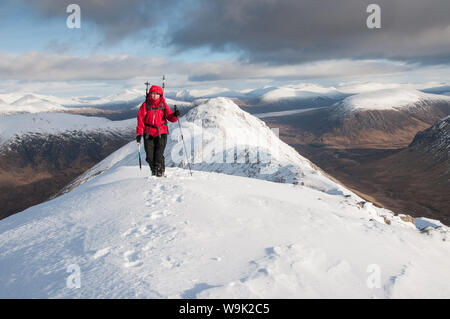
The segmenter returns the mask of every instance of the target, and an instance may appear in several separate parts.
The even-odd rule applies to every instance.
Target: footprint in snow
[[[140,234],[143,235],[147,235],[151,233],[154,229],[153,225],[151,224],[145,224],[138,228]]]
[[[175,260],[169,256],[164,257],[166,258],[162,258],[162,260],[161,264],[165,267],[171,269],[171,268],[180,267],[181,265],[181,263]]]
[[[137,228],[134,227],[129,229],[124,233],[123,232],[122,237],[129,237],[134,234],[138,231]]]
[[[124,266],[128,268],[131,267],[136,267],[142,265],[143,263],[140,259],[139,252],[132,250],[128,251],[127,250],[124,254],[124,257],[125,261]]]
[[[183,196],[183,195],[177,195],[173,196],[171,200],[174,202],[178,202],[180,203],[182,202],[184,197]]]

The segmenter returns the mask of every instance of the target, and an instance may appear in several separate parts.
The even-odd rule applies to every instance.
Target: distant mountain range
[[[407,146],[418,131],[428,128],[438,120],[450,114],[450,97],[442,95],[424,93],[416,90],[398,89],[388,89],[350,96],[330,107],[297,114],[278,119],[277,123],[287,125],[295,132],[298,142],[306,144],[315,144],[330,147],[353,148],[395,148]]]
[[[302,153],[327,172],[364,197],[394,211],[415,216],[423,216],[439,220],[445,224],[450,226],[450,197],[448,196],[450,187],[450,117],[447,117],[438,121],[428,129],[418,132],[408,146],[397,149],[362,149],[320,148],[305,145],[297,147]]]
[[[317,165],[362,196],[392,210],[415,216],[422,215],[440,220],[447,224],[450,224],[450,203],[448,197],[450,164],[447,157],[450,144],[448,136],[448,117],[450,113],[450,97],[443,95],[426,93],[408,89],[389,89],[350,96],[330,107],[294,114],[281,114],[263,119],[272,127],[280,127],[280,137]]]
[[[57,192],[73,179],[117,149],[134,138],[136,125],[135,120],[111,121],[104,118],[88,117],[63,113],[47,113],[31,114],[27,113],[0,117],[0,200],[2,204],[0,211],[0,219],[46,200]]]

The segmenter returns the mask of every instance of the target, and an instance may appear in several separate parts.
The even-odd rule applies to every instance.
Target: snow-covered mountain
[[[130,118],[134,118],[137,114],[137,109],[145,99],[145,95],[142,90],[132,89],[126,89],[125,91],[112,94],[107,96],[87,97],[76,97],[65,98],[26,92],[20,92],[0,94],[0,116],[28,113],[34,113],[32,114],[51,112],[67,113],[92,116],[92,115],[99,116],[114,120],[121,120]],[[174,104],[179,105],[182,112],[192,106],[190,102],[175,100],[168,98],[166,100],[172,108]]]
[[[270,103],[279,102],[286,100],[294,100],[315,99],[319,98],[336,99],[334,100],[342,99],[345,95],[333,87],[324,87],[316,84],[306,83],[301,83],[297,85],[291,85],[275,88],[261,96],[261,100],[266,103]]]
[[[402,212],[417,216],[426,216],[433,219],[438,219],[446,225],[450,225],[450,198],[449,194],[450,184],[450,115],[443,119],[436,122],[433,126],[417,133],[411,143],[406,147],[374,160],[366,158],[355,166],[354,175],[362,174],[368,185],[376,189],[376,194],[369,194],[381,201],[384,205],[397,212]],[[364,186],[359,186],[358,190],[363,192]]]
[[[200,98],[209,98],[221,96],[228,97],[236,97],[240,96],[239,92],[234,91],[227,88],[213,87],[206,89],[184,89],[170,94],[167,96],[173,97],[179,100],[188,101],[193,101]]]
[[[344,192],[329,192],[322,184],[336,185],[299,155],[295,155],[279,140],[280,154],[272,156],[278,171],[286,172],[296,165],[310,185],[279,183],[259,179],[213,172],[219,165],[212,164],[209,172],[196,170],[206,168],[206,163],[198,163],[191,177],[186,167],[167,167],[167,178],[148,177],[149,169],[138,170],[136,142],[132,142],[111,155],[84,175],[83,182],[66,194],[0,221],[0,297],[112,298],[296,298],[307,297],[365,298],[450,297],[450,249],[447,236],[448,228],[435,226],[422,233],[410,223],[384,209],[378,208],[339,186]],[[190,111],[181,121],[185,139],[197,120],[202,119],[205,126],[218,133],[223,129],[233,142],[240,138],[236,126],[254,135],[262,125],[259,120],[237,110],[229,100],[217,99]],[[180,134],[171,126],[171,141],[165,154],[174,161],[173,149]],[[245,174],[253,169],[241,169],[253,163],[244,163],[234,171]],[[262,144],[271,136],[266,129],[262,134]],[[261,177],[262,171],[256,171],[256,176]],[[268,146],[257,143],[263,150]]]
[[[410,89],[384,89],[350,96],[328,108],[323,108],[270,120],[272,125],[278,125],[288,128],[290,136],[295,135],[296,140],[303,144],[315,144],[326,145],[330,147],[361,148],[399,148],[408,146],[417,132],[428,128],[438,120],[450,114],[450,98],[444,95],[430,94]]]
[[[0,210],[0,219],[44,201],[57,192],[73,179],[134,138],[135,132],[136,120],[111,121],[104,118],[90,117],[61,113],[42,113],[34,114],[26,113],[0,117],[0,200],[2,204]]]
[[[72,114],[58,113],[42,113],[30,114],[26,113],[24,114],[17,114],[8,116],[0,117],[0,146],[13,140],[19,140],[34,135],[44,136],[47,135],[62,135],[77,134],[74,132],[82,132],[86,134],[95,133],[109,134],[121,132],[134,131],[136,123],[135,119],[120,121],[111,121],[105,118],[81,116]]]
[[[64,112],[69,110],[60,103],[68,101],[61,99],[49,96],[45,96],[36,94],[28,93],[24,94],[0,94],[0,98],[3,98],[0,101],[0,115],[4,115],[20,113],[29,113],[52,112]]]
[[[246,89],[238,91],[225,88],[215,87],[207,89],[184,89],[180,91],[168,93],[168,96],[180,100],[188,101],[196,103],[195,101],[218,97],[225,97],[233,99],[238,102],[241,107],[256,107],[260,110],[254,110],[254,112],[261,112],[266,108],[270,109],[267,111],[288,110],[293,108],[314,107],[328,106],[345,98],[350,94],[345,94],[333,87],[326,87],[312,83],[298,83],[300,84],[281,86],[267,86],[262,88],[252,89]],[[249,109],[250,110],[253,114],[253,110]]]
[[[372,110],[382,111],[383,110],[401,110],[418,108],[422,107],[426,107],[434,103],[450,103],[450,98],[444,95],[425,93],[417,90],[401,88],[403,89],[386,89],[370,92],[357,94],[346,98],[341,102],[337,103],[335,111],[344,114]]]

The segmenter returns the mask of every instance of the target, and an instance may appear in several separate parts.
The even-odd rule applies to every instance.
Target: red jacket
[[[176,122],[179,118],[174,115],[164,98],[162,89],[157,86],[152,86],[149,93],[148,101],[149,105],[147,109],[147,101],[143,102],[139,110],[137,118],[137,126],[136,131],[137,135],[142,135],[145,133],[149,132],[149,135],[154,136],[159,136],[159,134],[167,134],[168,132],[167,122],[164,118],[164,111],[166,119],[172,122]],[[156,92],[161,95],[159,99],[155,100],[151,98],[151,92]]]

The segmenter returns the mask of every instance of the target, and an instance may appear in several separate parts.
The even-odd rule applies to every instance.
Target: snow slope
[[[349,112],[353,112],[361,110],[392,110],[405,108],[429,102],[445,102],[450,103],[450,98],[443,95],[424,93],[418,90],[401,88],[399,89],[385,89],[363,93],[358,94],[348,97],[337,104],[342,111]]]
[[[0,117],[0,145],[4,144],[12,139],[22,138],[24,135],[35,134],[46,135],[68,133],[76,131],[91,132],[101,132],[105,133],[109,131],[127,131],[134,130],[136,125],[136,120],[133,119],[121,121],[112,121],[105,118],[91,117],[61,113],[27,113],[23,114],[18,114]]]
[[[289,166],[296,164],[310,184],[274,183],[259,171],[254,178],[229,175],[234,172],[245,175],[244,163],[223,174],[212,171],[221,166],[213,163],[209,172],[194,170],[192,177],[186,168],[166,167],[167,178],[148,177],[150,169],[139,170],[136,143],[132,142],[111,155],[84,175],[83,183],[66,194],[0,221],[0,297],[43,298],[333,298],[450,298],[450,248],[447,228],[428,229],[425,234],[387,210],[376,207],[341,187],[342,192],[326,190],[336,186],[300,156],[296,157],[279,141],[282,154],[272,157],[280,174],[286,172],[277,164]],[[247,134],[253,134],[252,125],[258,126],[261,121],[235,109],[228,99],[214,99],[190,111],[182,120],[184,133],[200,118],[215,131],[230,128],[230,137],[237,131],[226,120],[247,124]],[[70,286],[74,264],[80,275],[80,289]],[[172,125],[170,139],[178,139],[178,134]],[[200,162],[197,167],[206,170],[206,163]],[[179,147],[179,143],[168,145],[168,149]]]
[[[372,220],[377,213],[372,205],[360,209],[356,200],[339,195],[331,195],[306,187],[215,173],[195,171],[191,178],[187,169],[167,168],[168,178],[148,177],[147,169],[140,171],[136,163],[135,145],[125,146],[131,154],[108,170],[65,195],[0,221],[0,297],[41,298],[333,298],[408,298],[436,297],[448,298],[450,294],[450,247],[438,231],[426,235],[413,228],[396,223],[389,225]],[[77,289],[67,285],[72,265],[79,267],[81,288]],[[380,273],[380,279],[368,285],[373,275]]]

